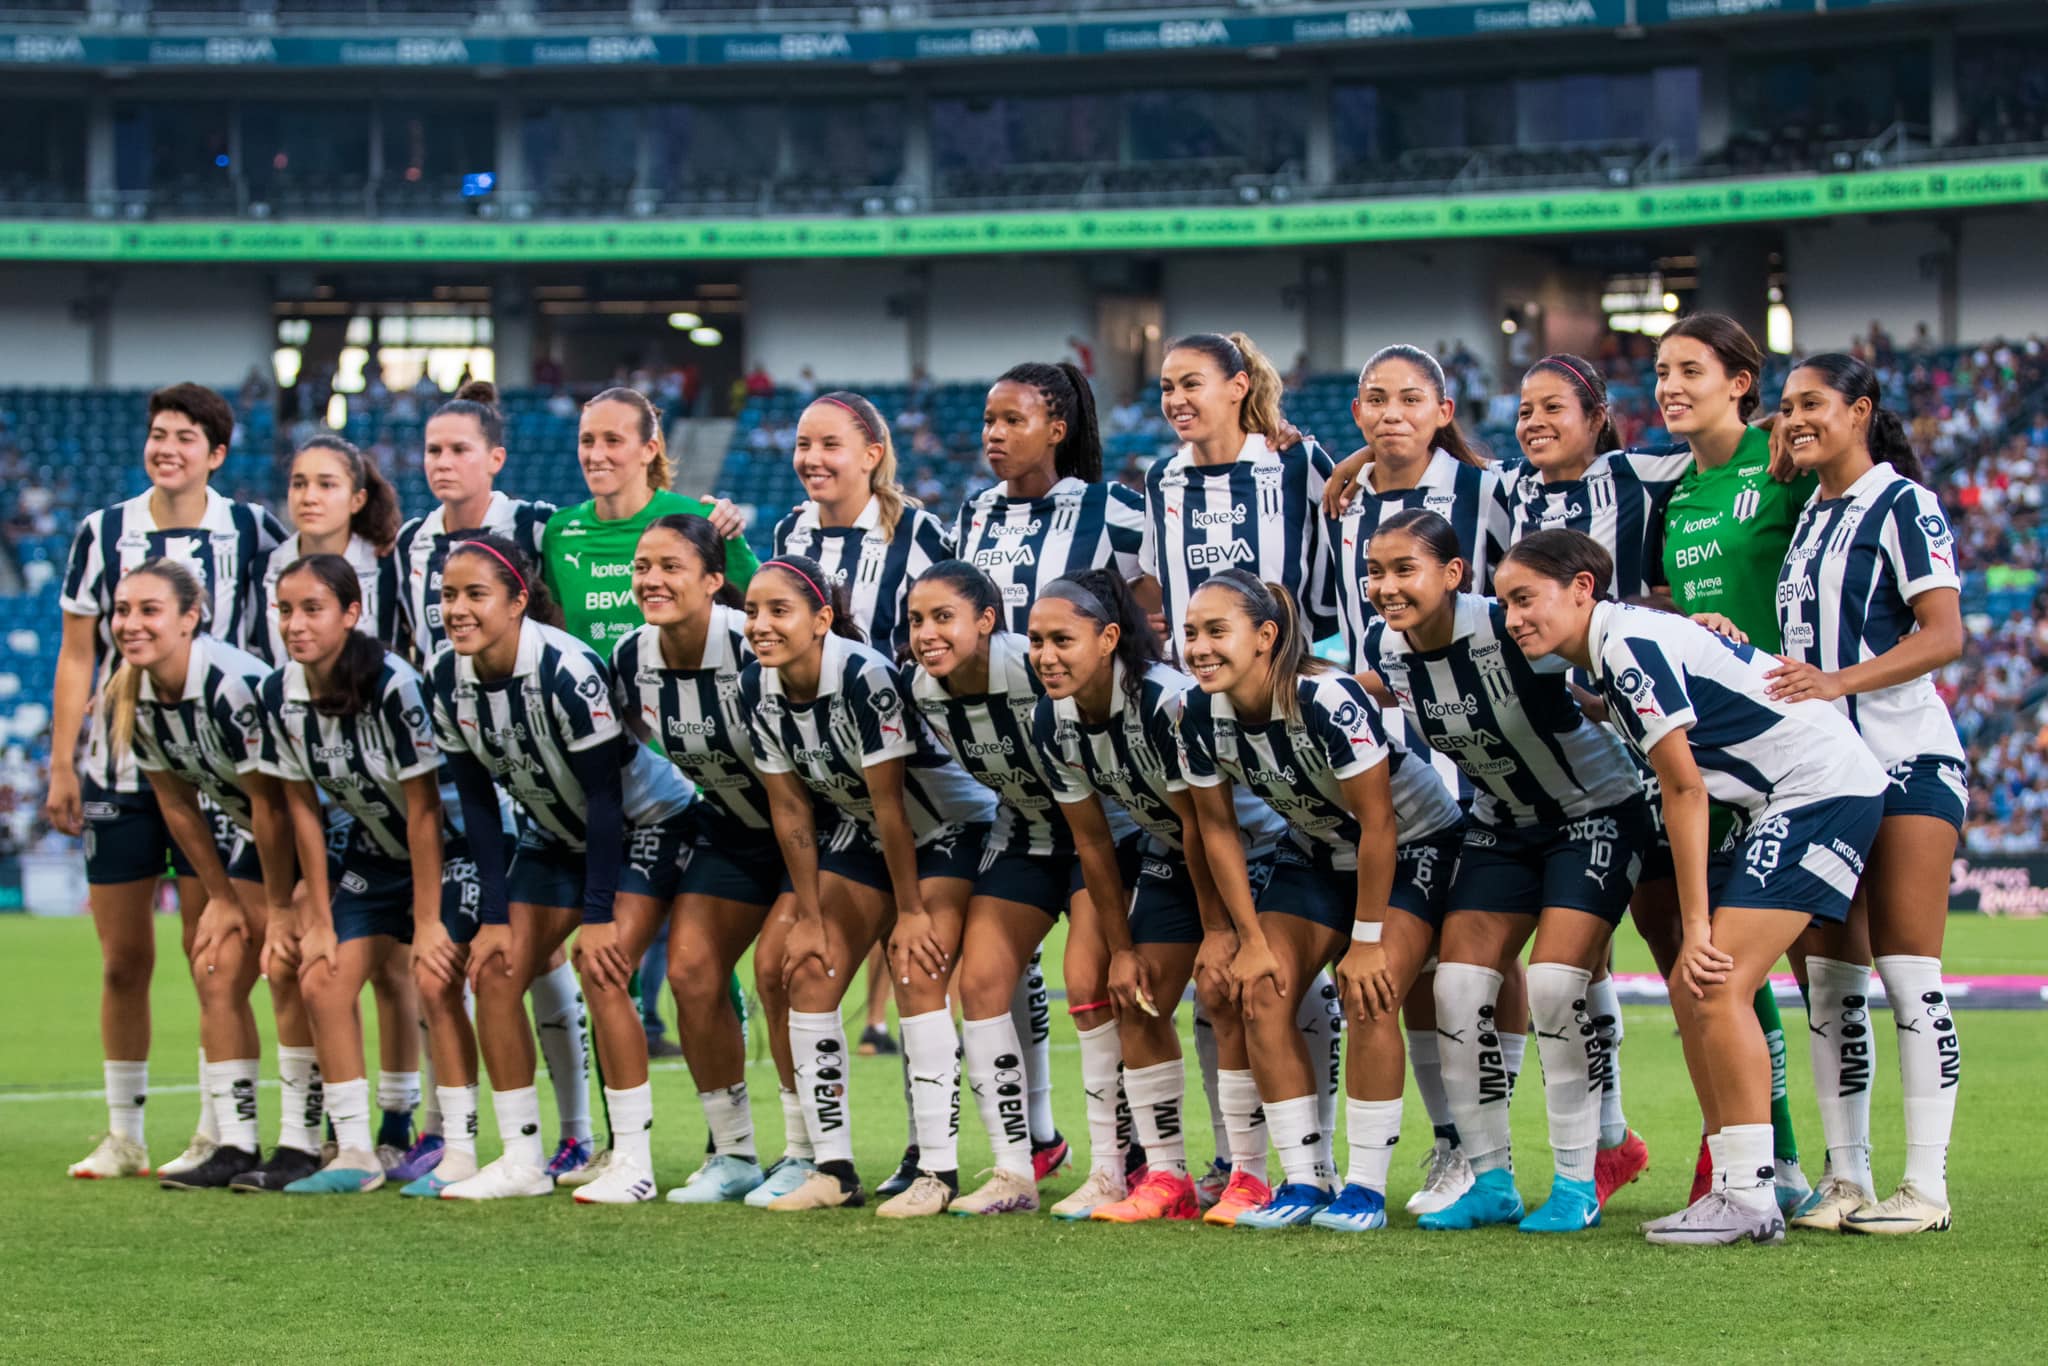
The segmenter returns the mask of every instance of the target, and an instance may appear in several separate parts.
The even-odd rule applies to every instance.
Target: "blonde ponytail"
[[[117,759],[124,759],[132,749],[143,671],[122,660],[114,669],[102,693],[102,710],[111,749]],[[171,588],[180,616],[202,611],[202,587],[195,573],[184,563],[158,557],[142,562],[123,577],[123,584],[142,576],[154,576]],[[194,637],[204,631],[203,619]]]
[[[1271,621],[1277,627],[1270,658],[1268,710],[1291,722],[1299,720],[1298,690],[1295,685],[1300,678],[1330,671],[1334,666],[1314,654],[1294,595],[1282,584],[1261,581],[1249,570],[1234,567],[1206,578],[1197,593],[1213,587],[1227,589],[1237,596],[1254,629]]]
[[[1241,409],[1240,424],[1244,431],[1269,437],[1279,432],[1283,383],[1280,373],[1249,336],[1242,332],[1232,332],[1228,338],[1239,350],[1250,385]]]
[[[922,506],[921,502],[904,491],[899,481],[897,458],[890,427],[876,406],[865,397],[848,391],[835,391],[820,396],[810,405],[827,404],[845,410],[854,420],[869,444],[881,446],[882,456],[869,474],[870,490],[878,504],[878,530],[883,541],[892,541],[905,509],[915,509]]]

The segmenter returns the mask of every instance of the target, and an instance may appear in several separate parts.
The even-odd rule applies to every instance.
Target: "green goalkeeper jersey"
[[[1768,433],[1750,427],[1729,462],[1708,471],[1695,466],[1683,476],[1665,508],[1662,566],[1677,608],[1688,615],[1712,611],[1733,620],[1757,648],[1778,654],[1781,645],[1776,606],[1776,587],[1798,517],[1816,487],[1818,477],[1806,473],[1788,485],[1771,478]]]
[[[616,642],[644,623],[631,587],[631,564],[641,534],[656,518],[677,513],[709,514],[709,504],[663,489],[637,515],[614,521],[597,517],[594,500],[558,511],[547,523],[542,539],[545,579],[562,606],[567,630],[596,649],[608,662]],[[730,582],[744,591],[759,561],[744,538],[732,538],[726,542],[726,573]]]

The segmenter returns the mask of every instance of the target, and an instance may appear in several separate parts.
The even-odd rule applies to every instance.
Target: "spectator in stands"
[[[818,390],[818,381],[812,366],[807,364],[801,367],[798,377],[792,387],[797,396],[807,403],[815,396]]]
[[[271,384],[258,366],[252,364],[244,380],[238,394],[240,408],[244,410],[269,401],[271,394]]]
[[[1134,392],[1127,388],[1121,392],[1118,402],[1109,414],[1109,429],[1112,434],[1124,434],[1139,431],[1146,427],[1153,410],[1139,402]]]
[[[745,377],[743,382],[745,396],[755,398],[768,398],[775,392],[775,383],[763,363],[757,360]]]

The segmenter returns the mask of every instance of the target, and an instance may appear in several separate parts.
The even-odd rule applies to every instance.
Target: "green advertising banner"
[[[270,222],[110,223],[0,220],[0,260],[120,262],[403,262],[434,263],[829,258],[1161,250],[1355,243],[1696,227],[1861,214],[2048,202],[2048,160],[1989,162],[1840,175],[1693,183],[1594,191],[1329,202],[1284,206],[933,215],[909,217],[529,223]]]

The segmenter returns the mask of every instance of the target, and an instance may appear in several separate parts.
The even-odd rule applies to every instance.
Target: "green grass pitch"
[[[1410,1099],[1384,1233],[1349,1238],[1309,1229],[1267,1234],[1189,1226],[1068,1226],[1043,1216],[889,1224],[864,1211],[782,1216],[736,1207],[576,1208],[567,1196],[482,1207],[402,1201],[392,1192],[324,1200],[168,1193],[149,1181],[85,1184],[62,1175],[102,1123],[96,1025],[97,954],[88,922],[0,919],[0,1154],[0,1360],[47,1361],[1021,1361],[1113,1366],[1182,1361],[1573,1361],[2012,1362],[2047,1357],[2048,1175],[2036,1152],[2048,1111],[2048,1012],[1963,1012],[1965,1070],[1951,1177],[1956,1229],[1904,1242],[1799,1234],[1783,1249],[1654,1249],[1635,1225],[1681,1203],[1697,1143],[1697,1121],[1668,1014],[1631,1007],[1623,1053],[1626,1109],[1652,1149],[1652,1172],[1614,1198],[1598,1231],[1543,1241],[1508,1229],[1429,1236],[1400,1213],[1428,1139],[1421,1105]],[[194,1008],[170,922],[162,922],[149,1137],[157,1161],[181,1149],[196,1116]],[[1955,919],[1946,964],[1953,973],[2048,973],[2048,924]],[[895,1162],[904,1126],[895,1060],[859,1060],[853,1085],[859,1168],[874,1180]],[[657,1171],[666,1188],[695,1168],[704,1129],[685,1070],[657,1069]],[[1533,1206],[1549,1186],[1543,1101],[1534,1049],[1514,1107],[1522,1191]],[[1874,1106],[1879,1184],[1896,1180],[1902,1155],[1895,1061],[1886,1042]],[[1079,1147],[1084,1136],[1072,1027],[1055,1018],[1056,1101],[1062,1128]],[[1822,1155],[1798,1014],[1791,1010],[1793,1091],[1809,1175]],[[780,1151],[772,1069],[761,1055],[750,1072],[764,1155]],[[963,1107],[962,1170],[970,1180],[988,1155],[970,1104]],[[1209,1156],[1203,1107],[1192,1102],[1190,1157]],[[1621,967],[1644,967],[1641,943],[1624,933]],[[265,1089],[264,1139],[273,1138],[275,1089]],[[1071,1171],[1048,1184],[1050,1200],[1079,1180]]]

